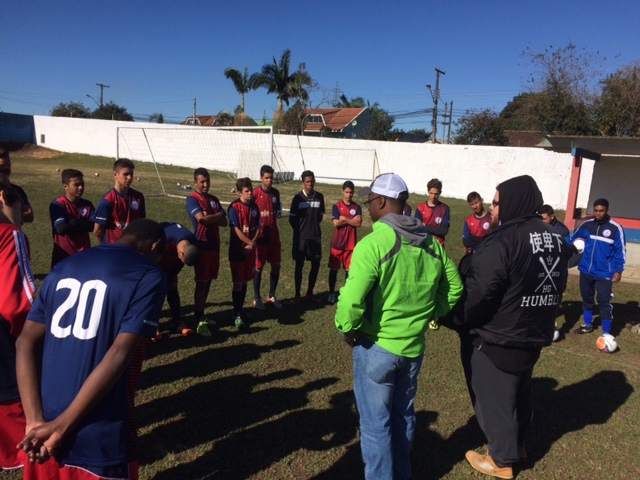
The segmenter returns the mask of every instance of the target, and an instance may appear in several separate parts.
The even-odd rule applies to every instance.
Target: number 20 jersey
[[[46,325],[42,365],[41,393],[45,420],[51,421],[63,412],[75,397],[87,378],[103,359],[119,334],[126,333],[152,337],[156,331],[166,289],[165,275],[150,260],[127,246],[119,244],[104,244],[79,253],[59,263],[45,279],[41,292],[27,319]],[[126,462],[126,375],[123,375],[115,386],[78,426],[75,434],[66,438],[58,458],[60,463],[70,465],[107,466]]]

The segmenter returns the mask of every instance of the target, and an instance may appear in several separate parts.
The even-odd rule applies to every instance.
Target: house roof
[[[640,138],[634,137],[613,137],[591,136],[576,136],[548,135],[536,146],[557,152],[566,153],[572,152],[575,148],[601,155],[624,155],[640,157]]]
[[[203,126],[214,126],[217,117],[214,115],[196,115],[197,122],[195,123]],[[185,119],[186,120],[180,124],[184,125],[192,125],[193,116],[190,116]]]
[[[321,115],[323,119],[324,124],[316,123],[308,123],[304,131],[320,131],[324,126],[334,132],[340,132],[351,123],[367,109],[365,108],[316,108],[314,109],[306,109],[305,112],[308,115]]]

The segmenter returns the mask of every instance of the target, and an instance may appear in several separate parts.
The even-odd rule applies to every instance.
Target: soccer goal
[[[117,133],[117,158],[128,158],[134,161],[149,162],[154,166],[159,182],[161,195],[171,195],[171,190],[164,187],[169,185],[162,173],[162,165],[170,165],[194,168],[203,167],[211,171],[225,172],[232,178],[248,177],[254,178],[262,165],[269,165],[275,168],[279,162],[274,165],[273,144],[273,131],[271,127],[221,127],[161,126],[156,127],[119,127]]]

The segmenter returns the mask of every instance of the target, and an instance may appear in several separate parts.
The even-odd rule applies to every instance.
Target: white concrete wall
[[[274,135],[277,169],[294,172],[297,178],[304,169],[312,169],[320,181],[328,183],[342,183],[346,177],[357,181],[359,185],[367,184],[375,174],[392,171],[402,176],[413,193],[426,193],[426,183],[435,176],[443,181],[443,196],[463,199],[473,190],[478,191],[487,202],[492,198],[497,184],[514,176],[528,174],[535,178],[544,196],[545,202],[557,209],[566,209],[572,157],[568,154],[559,154],[536,148],[521,148],[420,144]],[[34,116],[36,138],[39,145],[61,151],[99,155],[115,158],[117,150],[117,127],[147,127],[176,129],[175,125],[79,119],[43,116]],[[584,163],[577,207],[587,207],[589,191],[593,169],[593,161]],[[171,158],[171,165],[190,166],[189,159]]]

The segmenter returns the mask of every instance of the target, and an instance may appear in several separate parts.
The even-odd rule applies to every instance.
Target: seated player
[[[344,267],[347,279],[353,251],[357,242],[357,228],[361,226],[362,222],[362,210],[360,206],[352,201],[355,187],[352,181],[345,181],[342,187],[343,199],[332,207],[332,220],[335,228],[331,242],[331,249],[328,267],[330,268],[329,279],[329,286],[330,292],[327,301],[330,304],[334,304],[337,299],[335,291],[337,280],[337,274],[341,267]]]
[[[162,227],[150,219],[132,221],[115,244],[104,244],[76,254],[59,264],[46,278],[17,342],[17,379],[26,417],[31,421],[21,446],[31,461],[24,466],[24,480],[58,478],[62,479],[137,478],[137,462],[128,462],[131,440],[128,407],[133,407],[129,384],[132,357],[146,337],[154,337],[164,300],[167,280],[154,262],[158,261],[166,240]]]
[[[429,181],[427,185],[429,199],[425,202],[417,207],[415,216],[423,223],[427,232],[434,236],[444,247],[445,244],[445,237],[448,232],[450,225],[450,210],[447,205],[439,201],[442,190],[442,183],[439,179],[435,178]]]
[[[94,224],[91,218],[94,211],[94,205],[83,197],[85,185],[82,172],[74,169],[64,169],[61,175],[62,182],[65,193],[51,202],[49,209],[54,243],[51,264],[52,268],[59,262],[76,253],[91,247],[90,234],[94,229]]]
[[[219,227],[228,225],[225,211],[221,206],[218,198],[208,193],[210,186],[210,177],[208,171],[203,168],[199,168],[194,171],[194,181],[195,191],[186,198],[186,208],[194,229],[194,234],[197,240],[200,254],[195,265],[195,277],[196,285],[194,295],[195,313],[194,315],[198,333],[204,336],[211,336],[209,326],[215,325],[215,321],[206,317],[204,311],[212,280],[217,279],[219,270],[220,250],[220,242]]]
[[[229,205],[229,222],[231,229],[229,248],[229,258],[233,283],[232,300],[236,328],[240,329],[248,327],[248,319],[243,310],[248,282],[253,280],[255,271],[255,259],[256,241],[260,233],[260,211],[253,199],[253,188],[250,178],[241,178],[236,181],[236,190],[240,197]]]
[[[121,237],[124,229],[134,220],[146,217],[145,199],[143,194],[130,187],[133,179],[134,165],[131,160],[123,158],[116,161],[113,166],[114,186],[100,201],[92,219],[95,223],[94,234],[99,243],[113,243]]]
[[[195,236],[181,224],[174,222],[163,222],[161,225],[165,231],[166,239],[166,246],[162,255],[159,265],[167,277],[167,290],[166,297],[170,308],[171,314],[170,330],[176,334],[185,335],[190,335],[195,332],[180,320],[181,306],[180,298],[178,288],[178,275],[184,266],[194,266],[197,260],[199,253]]]
[[[482,238],[489,234],[491,223],[491,213],[485,210],[483,200],[478,192],[474,191],[468,194],[467,199],[469,206],[473,213],[465,219],[463,230],[463,244],[466,248],[465,253],[468,254],[474,250],[480,242]]]
[[[35,292],[35,280],[32,273],[28,256],[28,244],[25,236],[21,231],[23,207],[19,194],[11,187],[0,183],[0,256],[2,268],[0,279],[0,471],[22,467],[26,459],[23,453],[17,450],[16,446],[24,436],[26,421],[18,389],[16,374],[16,352],[15,345],[16,339],[21,332],[28,313],[31,308]]]

